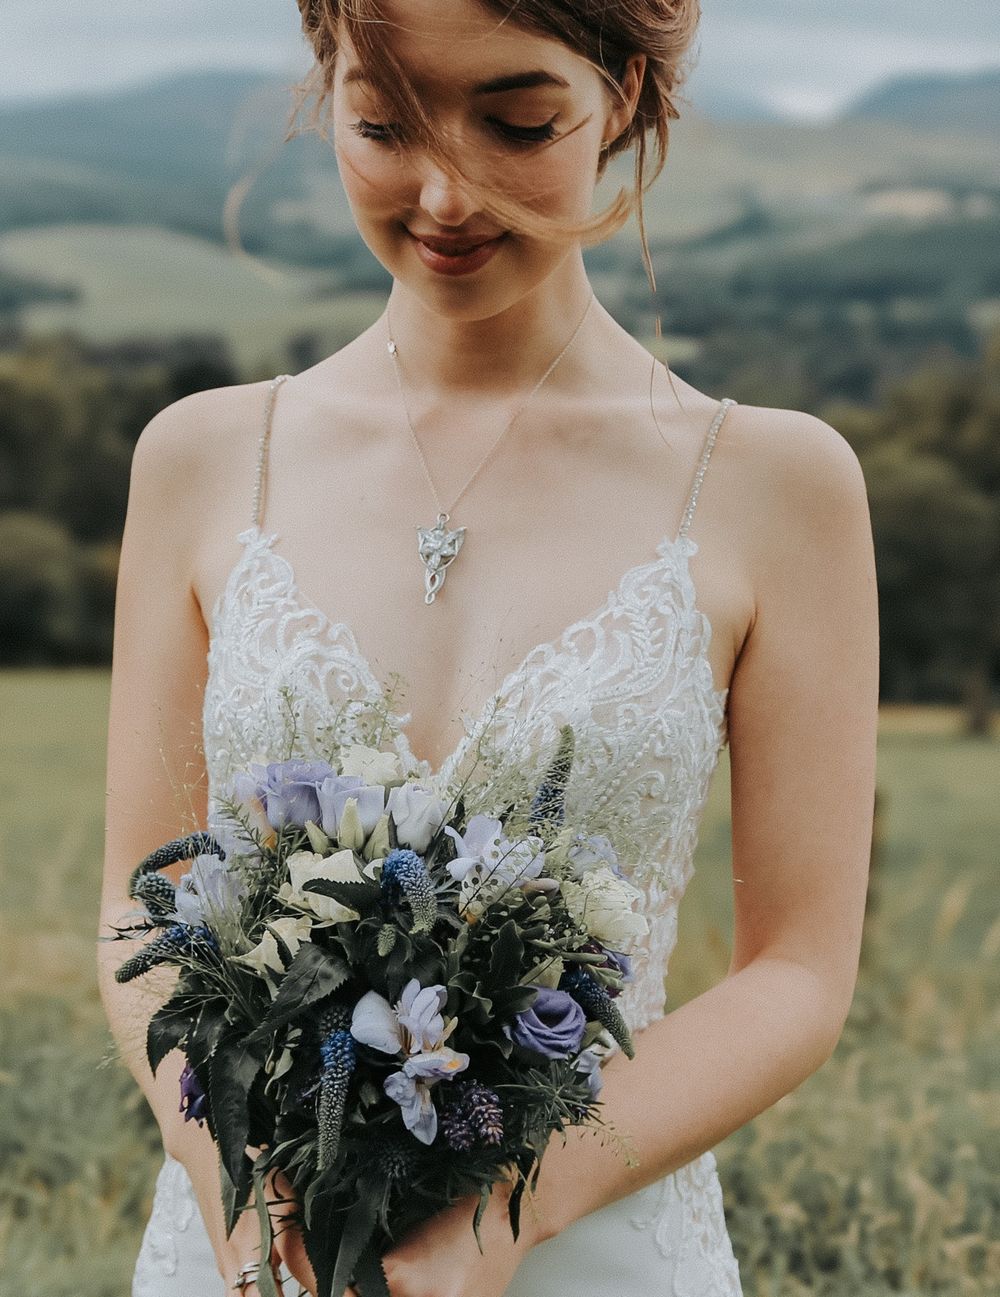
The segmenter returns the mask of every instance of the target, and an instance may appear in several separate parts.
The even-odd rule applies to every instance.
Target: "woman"
[[[499,738],[530,756],[565,718],[600,736],[607,760],[584,773],[586,795],[624,798],[663,866],[634,880],[645,898],[649,940],[621,1003],[636,1037],[636,1059],[610,1058],[604,1067],[603,1116],[626,1135],[632,1154],[574,1131],[551,1145],[518,1243],[512,1242],[499,1190],[486,1213],[481,1256],[463,1202],[400,1242],[385,1262],[393,1297],[644,1297],[656,1293],[732,1296],[741,1292],[711,1147],[812,1074],[832,1053],[849,1009],[857,971],[872,823],[877,692],[877,619],[872,537],[858,460],[837,431],[806,413],[721,403],[662,370],[593,298],[580,251],[585,240],[621,225],[628,203],[588,226],[595,186],[610,157],[634,147],[640,200],[649,131],[663,162],[681,69],[698,24],[697,0],[524,1],[510,8],[503,0],[300,0],[346,191],[361,235],[395,278],[386,315],[345,348],[297,376],[189,396],[153,418],[136,447],[119,582],[110,722],[107,862],[102,917],[111,925],[129,908],[124,888],[133,863],[177,828],[181,811],[203,825],[232,764],[312,734],[394,672],[408,688],[409,712],[393,716],[393,743],[408,767],[442,780],[460,768],[497,692]],[[224,1238],[215,1151],[204,1129],[178,1115],[178,1053],[151,1078],[141,1052],[145,1004],[110,977],[122,948],[102,947],[107,1013],[158,1120],[167,1153],[136,1273],[134,1297],[256,1291],[259,1233],[250,1213]],[[735,935],[728,977],[679,1010],[663,1015],[663,982],[704,799],[720,748],[731,746]],[[285,1231],[275,1257],[289,1293],[312,1278],[294,1230]],[[290,730],[286,685],[303,704]]]

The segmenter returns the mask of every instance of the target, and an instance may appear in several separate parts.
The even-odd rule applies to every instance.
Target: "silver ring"
[[[255,1283],[259,1277],[260,1267],[259,1263],[255,1262],[249,1262],[240,1268],[231,1287],[236,1290],[242,1291],[251,1283]]]

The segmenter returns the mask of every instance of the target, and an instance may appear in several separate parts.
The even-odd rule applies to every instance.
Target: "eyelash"
[[[551,120],[536,127],[518,127],[490,118],[486,120],[510,143],[528,145],[550,141],[556,137],[557,133],[554,126],[555,116]],[[385,125],[373,123],[363,118],[352,124],[352,129],[363,138],[384,144],[393,143],[393,128]]]

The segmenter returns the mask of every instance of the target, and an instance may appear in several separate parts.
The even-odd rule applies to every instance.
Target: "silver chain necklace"
[[[418,526],[418,552],[424,566],[425,603],[432,604],[444,583],[447,567],[453,562],[462,546],[467,528],[463,527],[449,530],[450,511],[443,508],[411,420],[402,381],[397,344],[393,338],[388,305],[386,315],[388,334],[387,348],[393,362],[407,424],[425,476],[438,509],[436,524],[430,527]],[[453,509],[522,412],[568,351],[582,327],[594,298],[592,292],[587,305],[570,338],[491,445],[450,506]]]

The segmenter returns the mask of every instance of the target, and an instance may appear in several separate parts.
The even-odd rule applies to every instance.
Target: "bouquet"
[[[274,1240],[267,1190],[279,1170],[296,1189],[295,1213],[322,1297],[356,1286],[365,1297],[389,1294],[380,1258],[407,1229],[468,1194],[478,1199],[471,1223],[476,1235],[494,1183],[507,1181],[511,1235],[517,1240],[523,1191],[535,1186],[548,1139],[568,1125],[607,1125],[600,1119],[601,1058],[616,1045],[633,1058],[631,1035],[614,1000],[632,974],[628,952],[647,927],[609,839],[565,823],[565,791],[574,755],[574,733],[566,725],[529,803],[467,815],[461,790],[449,801],[418,779],[405,777],[396,755],[355,743],[338,754],[337,764],[297,759],[254,765],[238,774],[223,807],[224,830],[200,831],[164,844],[135,867],[129,893],[143,906],[116,936],[150,938],[115,974],[124,983],[164,964],[180,969],[173,993],[147,1024],[147,1055],[153,1072],[173,1048],[184,1050],[180,1108],[186,1119],[205,1122],[219,1150],[227,1230],[251,1203],[260,1216],[266,1258]],[[176,887],[160,870],[181,860],[192,863]],[[265,1297],[276,1290],[266,1265],[258,1280]]]

